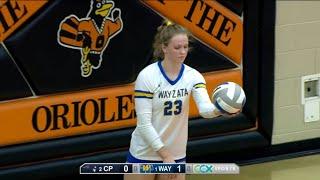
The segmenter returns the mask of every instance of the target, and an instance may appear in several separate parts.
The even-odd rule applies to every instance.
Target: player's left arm
[[[199,113],[202,117],[207,118],[212,118],[221,115],[221,113],[214,105],[211,101],[208,94],[206,87],[206,83],[204,78],[200,73],[196,71],[194,76],[194,84],[192,90],[192,95],[199,111]]]

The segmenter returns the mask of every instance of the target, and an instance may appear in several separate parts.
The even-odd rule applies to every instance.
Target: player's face
[[[177,34],[172,37],[167,46],[163,47],[164,55],[165,55],[165,59],[179,63],[183,63],[188,53],[189,46],[188,37],[186,34]]]

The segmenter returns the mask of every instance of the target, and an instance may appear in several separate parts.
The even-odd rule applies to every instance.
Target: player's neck
[[[161,63],[162,66],[167,76],[171,79],[176,79],[176,78],[178,75],[181,69],[181,63],[177,63],[167,60],[163,60]]]

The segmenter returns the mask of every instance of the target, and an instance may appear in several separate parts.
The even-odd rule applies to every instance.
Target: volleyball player
[[[189,48],[189,40],[190,34],[186,29],[179,25],[167,21],[158,28],[153,45],[154,51],[154,57],[159,60],[145,67],[139,74],[135,83],[135,106],[137,117],[137,125],[131,137],[130,147],[127,158],[127,163],[182,163],[186,162],[186,150],[188,134],[189,99],[192,94],[201,116],[205,118],[212,118],[220,115],[221,113],[211,102],[207,92],[205,80],[201,74],[196,70],[184,64]],[[160,175],[124,175],[125,179],[178,179],[180,180],[185,179],[185,175],[180,174]]]

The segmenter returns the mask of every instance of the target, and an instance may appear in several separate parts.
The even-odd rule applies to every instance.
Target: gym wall
[[[303,89],[301,80],[303,76],[312,75],[320,73],[320,40],[319,36],[320,28],[320,12],[319,14],[320,5],[320,1],[290,1],[276,0],[276,7],[275,52],[275,77],[274,118],[272,144],[278,144],[316,138],[320,138],[320,123],[319,119],[315,117],[319,121],[305,122],[305,105],[302,104]],[[319,112],[319,105],[314,110]],[[320,103],[316,100],[315,104]]]

